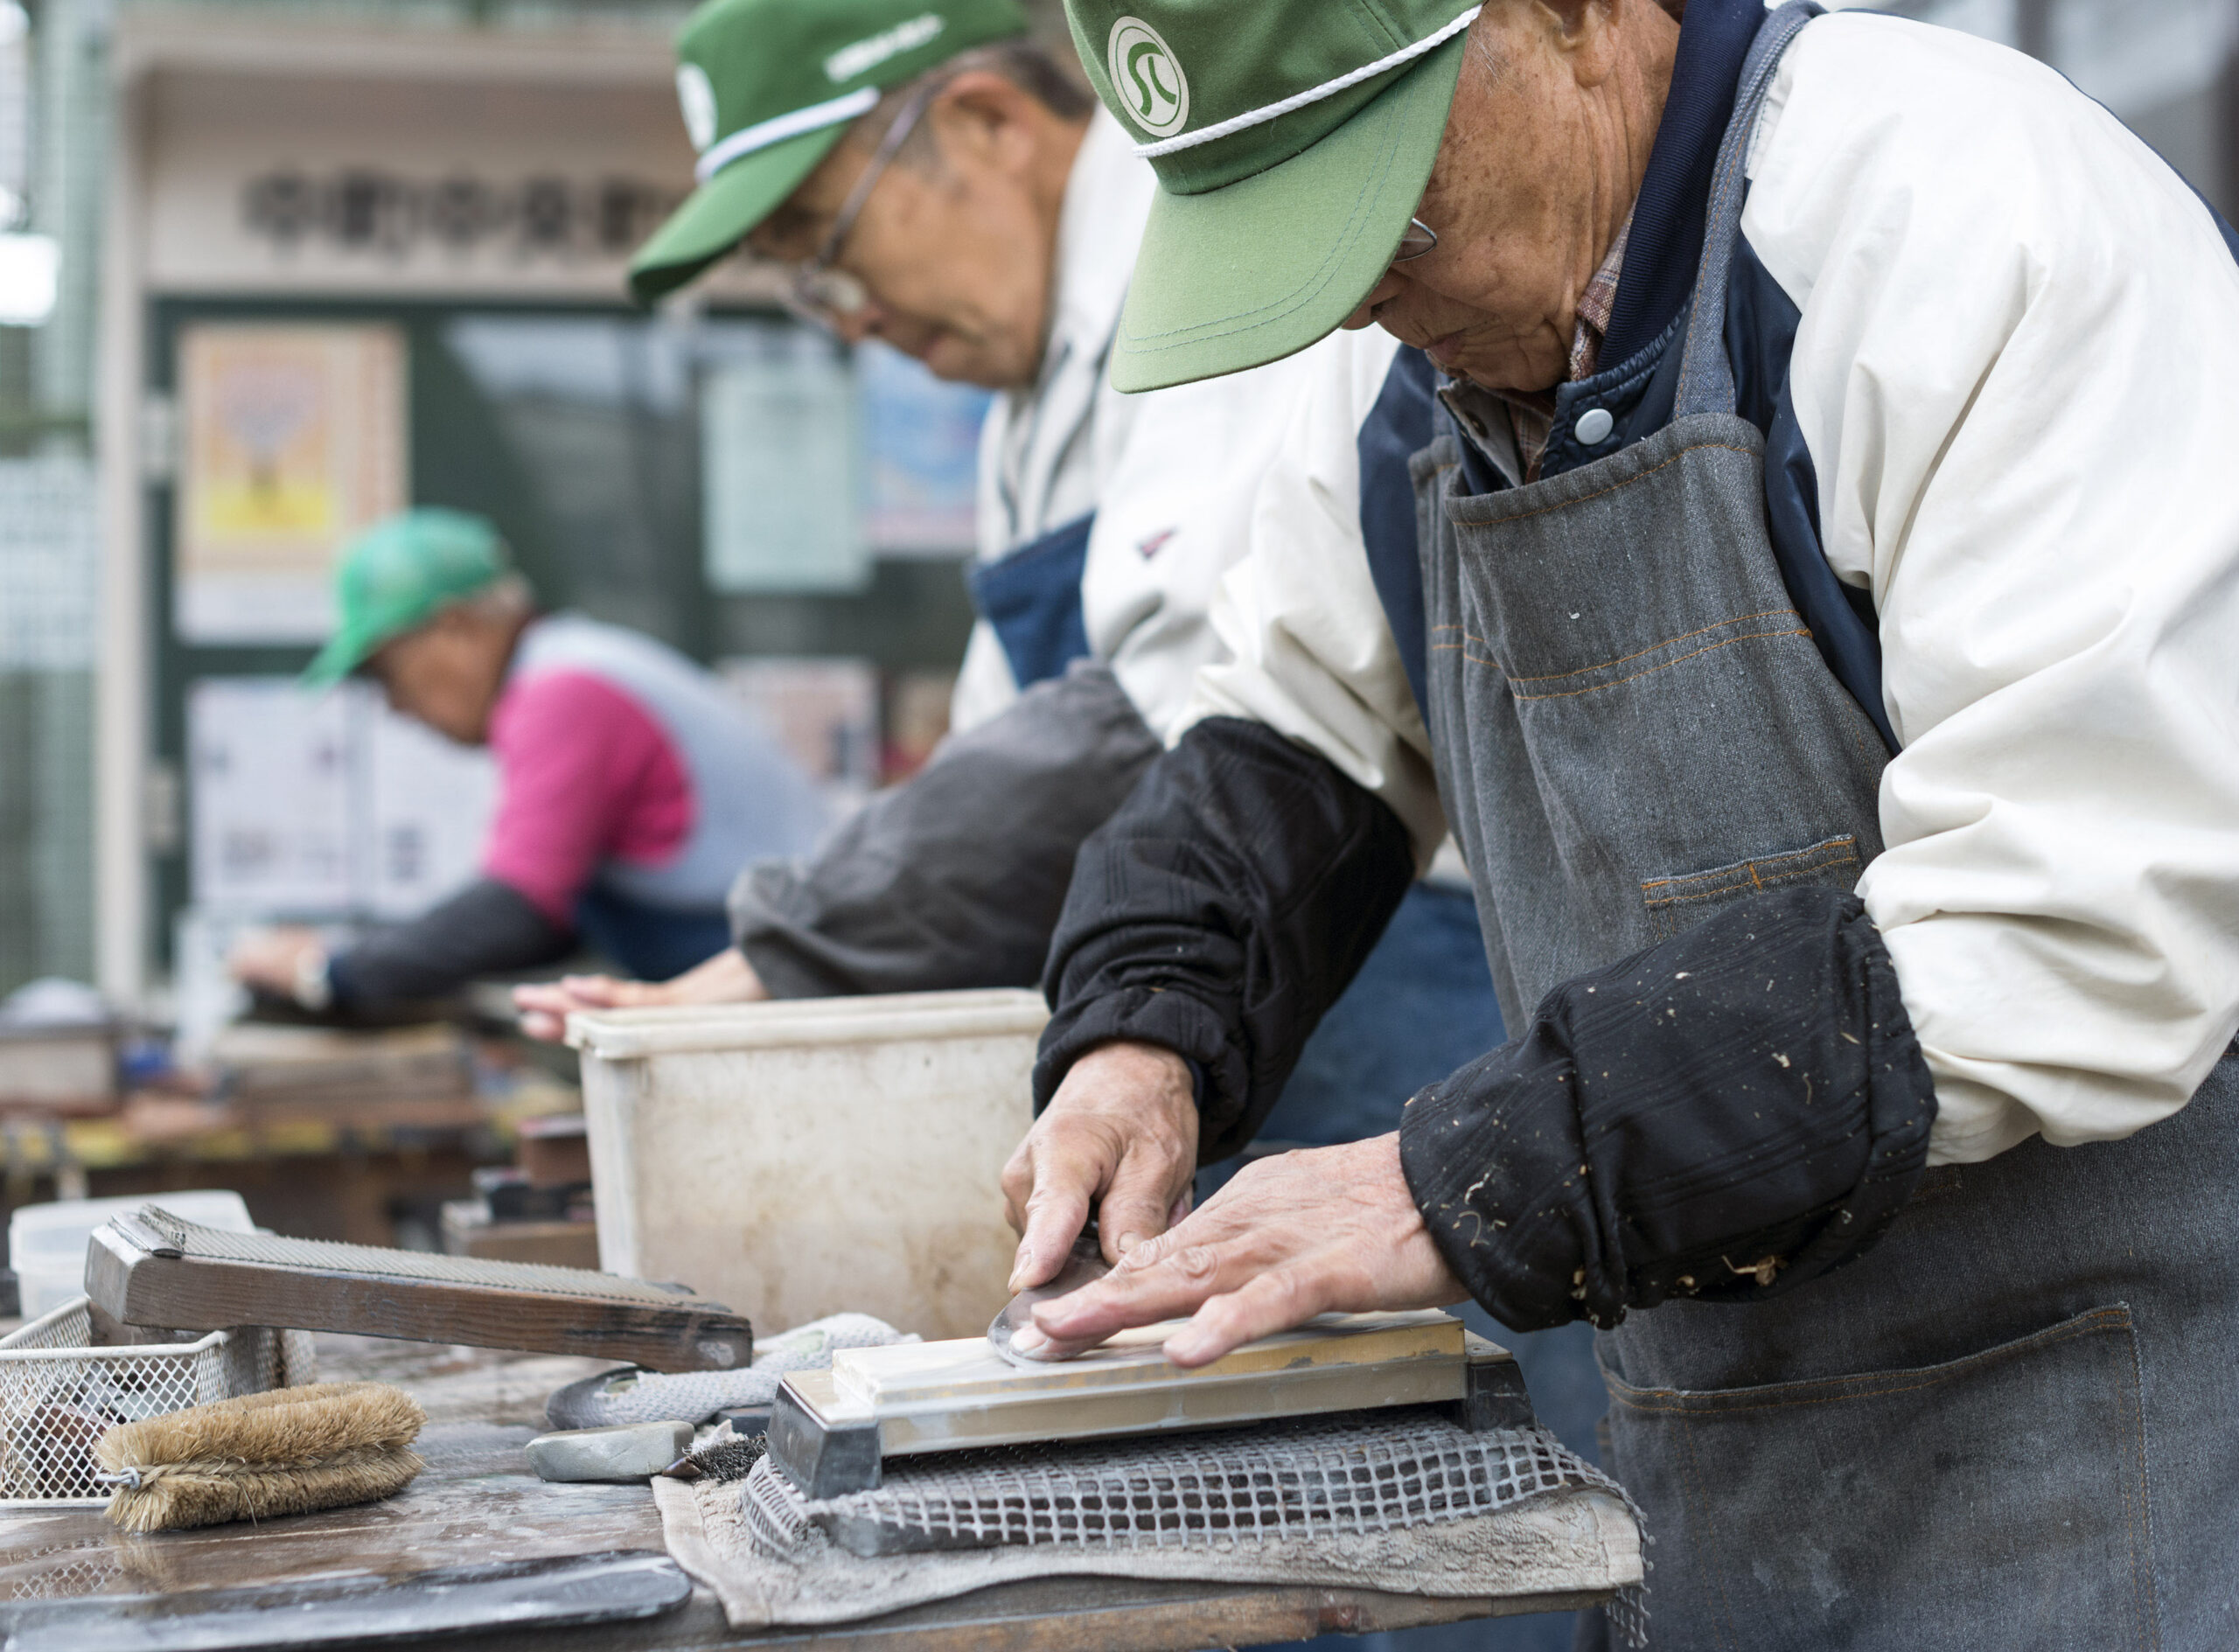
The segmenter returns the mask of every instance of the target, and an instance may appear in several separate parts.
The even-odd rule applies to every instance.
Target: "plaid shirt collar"
[[[1513,428],[1525,483],[1538,480],[1555,410],[1555,396],[1551,391],[1530,394],[1487,390],[1457,379],[1439,392],[1466,431],[1482,439],[1489,417],[1498,410],[1492,404],[1504,404]],[[1630,213],[1608,252],[1580,295],[1568,367],[1568,382],[1592,378],[1599,370],[1599,355],[1611,319],[1632,223]]]

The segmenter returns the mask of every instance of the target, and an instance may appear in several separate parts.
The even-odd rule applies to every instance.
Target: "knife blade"
[[[1036,1305],[1067,1294],[1105,1276],[1111,1270],[1102,1256],[1098,1225],[1092,1217],[1075,1241],[1061,1270],[1048,1282],[1019,1293],[991,1322],[987,1335],[994,1350],[1008,1363],[1026,1370],[1050,1362],[1048,1356],[1038,1357],[1012,1348],[1014,1333],[1027,1324]]]

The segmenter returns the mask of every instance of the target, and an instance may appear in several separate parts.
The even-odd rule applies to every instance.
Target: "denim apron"
[[[1789,1295],[1754,1305],[1675,1302],[1633,1315],[1597,1343],[1612,1398],[1609,1466],[1643,1506],[1651,1534],[1650,1642],[1669,1649],[2215,1648],[2239,1645],[2239,1434],[2226,1395],[2239,1364],[2239,1057],[2229,1052],[2185,1111],[2125,1141],[2057,1150],[2035,1139],[1986,1163],[1934,1168],[1886,1238],[1861,1260]],[[1469,497],[1451,429],[1414,460],[1428,640],[1427,708],[1442,797],[1477,881],[1484,939],[1511,1026],[1565,978],[1620,958],[1761,890],[1799,882],[1850,888],[1881,847],[1877,797],[1888,746],[1823,660],[1780,575],[1765,519],[1761,433],[1739,416],[1721,333],[1749,139],[1780,57],[1810,14],[1791,4],[1768,21],[1747,64],[1714,178],[1705,254],[1685,331],[1675,422],[1658,433],[1578,470],[1510,491]]]
[[[1064,673],[1072,661],[1090,654],[1081,589],[1095,516],[1092,512],[1016,547],[997,560],[974,567],[966,576],[976,610],[992,628],[1002,647],[1020,691]]]

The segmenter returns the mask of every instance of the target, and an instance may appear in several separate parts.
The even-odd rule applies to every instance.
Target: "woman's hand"
[[[1189,1314],[1191,1321],[1163,1344],[1167,1357],[1178,1367],[1200,1367],[1253,1340],[1295,1327],[1325,1312],[1411,1309],[1453,1304],[1467,1296],[1430,1237],[1403,1175],[1397,1133],[1332,1148],[1295,1152],[1250,1164],[1206,1205],[1170,1230],[1133,1246],[1104,1279],[1037,1307],[1012,1345],[1039,1357],[1060,1357],[1083,1350],[1124,1329]]]

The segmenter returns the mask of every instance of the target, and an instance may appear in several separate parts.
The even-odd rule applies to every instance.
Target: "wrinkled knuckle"
[[[1191,1284],[1207,1283],[1217,1275],[1220,1259],[1217,1251],[1212,1245],[1196,1244],[1177,1250],[1169,1259],[1174,1271]]]
[[[1231,1293],[1212,1299],[1201,1308],[1196,1317],[1201,1325],[1224,1338],[1248,1341],[1254,1328],[1252,1306],[1242,1293]]]
[[[1113,1271],[1116,1272],[1139,1272],[1168,1260],[1174,1250],[1171,1234],[1168,1233],[1140,1240],[1120,1258]]]
[[[1295,1269],[1281,1268],[1262,1274],[1254,1283],[1254,1289],[1270,1307],[1286,1313],[1300,1311],[1309,1304],[1310,1290],[1306,1279]]]

